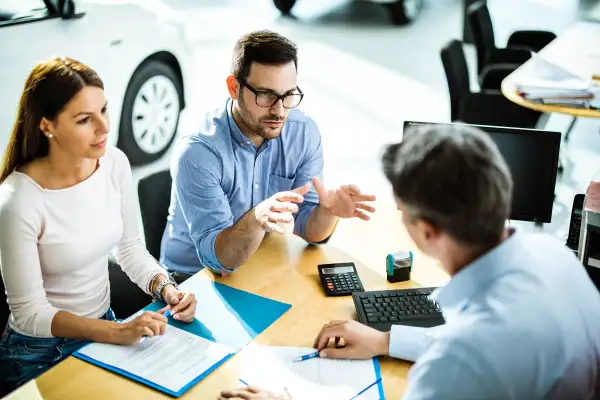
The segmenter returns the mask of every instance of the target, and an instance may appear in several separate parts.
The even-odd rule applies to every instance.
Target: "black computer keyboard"
[[[417,289],[406,289],[379,291],[374,291],[353,293],[353,298],[359,321],[364,324],[372,327],[381,331],[389,331],[392,325],[407,325],[425,327],[430,327],[444,324],[444,319],[439,305],[428,297],[437,288],[419,288]]]

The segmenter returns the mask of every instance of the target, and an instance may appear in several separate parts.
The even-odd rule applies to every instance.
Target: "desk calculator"
[[[319,274],[322,286],[327,296],[339,296],[350,295],[354,292],[363,292],[364,288],[356,270],[354,263],[350,262],[346,263],[323,264],[318,265]]]

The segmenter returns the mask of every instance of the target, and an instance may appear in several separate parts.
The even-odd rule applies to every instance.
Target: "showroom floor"
[[[383,145],[401,139],[402,125],[405,120],[448,121],[449,108],[445,78],[439,57],[439,50],[449,39],[462,37],[462,20],[459,0],[429,0],[418,20],[409,27],[395,27],[390,25],[383,7],[370,2],[353,2],[338,0],[299,0],[293,18],[281,18],[269,0],[170,0],[170,5],[185,11],[188,32],[194,43],[197,73],[194,89],[195,101],[183,114],[180,134],[191,132],[206,110],[221,105],[227,94],[224,81],[228,72],[232,46],[240,35],[250,30],[265,28],[275,30],[293,39],[299,46],[299,85],[306,94],[302,108],[311,114],[320,126],[326,159],[325,176],[329,186],[352,182],[382,197],[390,198],[389,188],[380,171],[379,160]],[[574,194],[584,192],[588,182],[600,167],[600,120],[579,119],[568,144],[563,147],[566,163],[565,173],[557,183],[557,195],[552,222],[542,229],[564,238],[568,228],[569,214]],[[498,44],[502,44],[512,30],[525,27],[549,29],[559,33],[581,16],[579,2],[574,0],[489,0],[495,23]],[[546,129],[563,131],[571,121],[569,116],[552,115]],[[168,167],[168,155],[155,164],[136,169],[134,173],[138,178],[150,172]],[[517,223],[527,229],[535,229],[531,223]],[[473,51],[469,47],[468,54],[473,65]]]

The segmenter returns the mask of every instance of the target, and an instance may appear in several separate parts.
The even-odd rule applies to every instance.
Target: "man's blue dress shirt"
[[[229,98],[222,107],[206,116],[199,132],[183,138],[174,149],[171,166],[173,181],[168,221],[162,241],[160,262],[171,271],[178,271],[193,274],[205,266],[218,273],[224,270],[215,253],[215,239],[220,232],[236,223],[248,211],[276,193],[296,188],[310,182],[313,177],[322,178],[324,164],[320,133],[315,123],[308,115],[297,109],[291,110],[279,137],[265,142],[259,149],[240,130],[232,117],[232,102]],[[306,221],[310,213],[318,204],[318,195],[312,186],[295,216],[294,232],[304,238]]]
[[[410,372],[404,400],[436,399],[459,400],[513,399],[518,400],[553,399],[560,400],[600,399],[600,294],[589,278],[585,270],[574,254],[555,238],[544,234],[526,234],[517,231],[497,247],[457,273],[446,286],[436,290],[432,295],[442,308],[446,319],[446,325],[428,329],[403,326],[393,326],[390,340],[390,356],[416,361]]]

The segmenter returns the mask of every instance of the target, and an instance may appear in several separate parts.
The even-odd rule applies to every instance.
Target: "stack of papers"
[[[312,353],[316,350],[309,348],[250,345],[241,354],[241,364],[240,381],[244,384],[258,387],[269,390],[274,393],[283,393],[286,389],[294,399],[329,400],[378,400],[384,398],[378,359],[360,360],[344,360],[313,358],[304,361],[294,362],[295,357]]]
[[[600,104],[600,87],[592,81],[591,77],[581,77],[557,65],[552,63],[536,54],[529,62],[525,64],[514,79],[517,91],[524,99],[543,104],[552,104],[583,108],[597,108]]]

